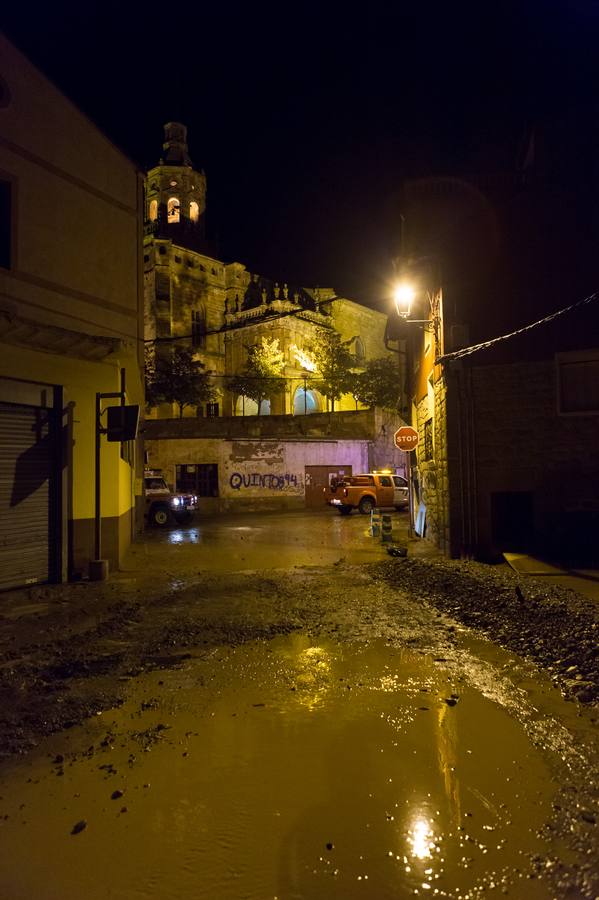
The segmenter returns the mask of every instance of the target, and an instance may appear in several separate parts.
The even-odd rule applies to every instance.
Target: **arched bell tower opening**
[[[171,239],[177,245],[202,252],[206,251],[205,217],[206,201],[206,177],[204,172],[194,168],[188,151],[186,127],[182,123],[170,122],[164,126],[163,154],[158,165],[149,171],[146,184],[146,221],[157,238]]]

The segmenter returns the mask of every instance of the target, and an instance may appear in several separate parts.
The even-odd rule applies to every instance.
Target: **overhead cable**
[[[537,327],[552,321],[573,310],[595,302],[599,297],[599,291],[594,293],[576,302],[541,319],[520,328],[510,333],[496,337],[492,339],[437,357],[435,361],[436,364],[458,359],[471,355],[480,350],[487,349],[501,342],[532,330]]]

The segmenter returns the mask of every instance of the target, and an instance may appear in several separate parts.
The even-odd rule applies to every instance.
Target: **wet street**
[[[196,569],[202,572],[226,572],[326,565],[343,562],[362,564],[386,558],[386,549],[379,538],[374,541],[370,531],[371,517],[355,513],[348,517],[342,517],[334,509],[321,511],[273,512],[205,518],[200,516],[190,527],[149,530],[139,544],[132,547],[128,570],[163,571],[166,564],[170,570],[177,569],[188,574]],[[394,540],[406,544],[408,529],[408,512],[389,512]],[[431,549],[424,541],[413,541],[411,550],[421,555],[430,555]],[[165,545],[171,549],[165,554]]]
[[[0,771],[0,895],[7,900],[73,900],[81,898],[241,900],[394,900],[409,896],[565,898],[598,897],[596,707],[565,700],[547,674],[423,600],[421,586],[408,593],[387,582],[381,564],[391,560],[382,544],[370,536],[366,516],[270,514],[199,522],[187,529],[152,532],[133,548],[126,569],[93,598],[83,584],[69,597],[40,593],[13,605],[10,666],[16,674],[13,691],[42,693],[40,722],[68,706],[70,715],[5,760]],[[393,538],[406,545],[407,519],[396,516]],[[409,544],[411,556],[428,558],[426,545]],[[33,719],[32,706],[23,701],[21,720]],[[37,634],[13,631],[36,620]],[[80,700],[87,714],[73,715]]]

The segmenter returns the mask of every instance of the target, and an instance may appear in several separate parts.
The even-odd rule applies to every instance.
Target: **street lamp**
[[[393,298],[398,316],[404,319],[408,318],[410,314],[411,306],[415,296],[415,289],[413,285],[407,282],[401,282],[394,287]]]
[[[416,319],[410,318],[412,303],[416,297],[417,290],[410,282],[400,282],[395,287],[393,293],[393,299],[398,316],[409,324],[415,324],[420,325],[427,331],[433,332],[435,336],[435,350],[442,352],[440,343],[441,339],[442,295],[440,288],[432,292],[427,291],[426,295],[429,303],[430,315],[427,319]]]

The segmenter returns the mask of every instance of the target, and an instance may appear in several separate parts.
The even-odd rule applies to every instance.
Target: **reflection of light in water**
[[[306,636],[297,636],[292,642],[295,646],[291,657],[295,671],[295,682],[297,689],[295,697],[301,704],[311,710],[321,703],[329,689],[332,658],[328,650],[320,646],[305,646]]]
[[[445,789],[451,812],[453,824],[456,828],[461,822],[461,812],[459,782],[457,774],[458,719],[445,704],[440,704],[437,714],[437,747],[440,771],[443,777]]]
[[[434,847],[434,843],[432,842],[433,834],[430,824],[426,819],[419,817],[414,820],[411,828],[408,832],[408,839],[412,849],[412,855],[418,859],[431,858],[431,851]]]
[[[380,689],[384,692],[391,692],[395,693],[398,689],[400,682],[400,677],[396,674],[394,675],[387,675],[381,676],[380,681]]]
[[[195,529],[178,529],[169,532],[167,536],[167,542],[170,544],[195,543],[199,543],[201,539],[199,531]]]

